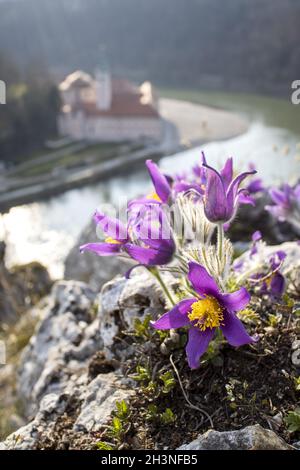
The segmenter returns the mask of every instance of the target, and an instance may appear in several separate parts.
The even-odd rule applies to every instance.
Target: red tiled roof
[[[155,108],[151,103],[144,103],[141,101],[142,95],[139,87],[135,85],[131,82],[125,79],[117,78],[112,78],[111,84],[112,86],[112,101],[110,109],[106,110],[98,109],[96,102],[82,102],[77,105],[72,107],[71,112],[83,111],[88,116],[126,117],[159,117],[159,114]],[[85,73],[76,72],[67,78],[70,81],[72,81],[72,85],[81,86],[88,86],[86,82],[81,83],[81,75],[85,78]]]
[[[128,80],[120,78],[112,78],[111,82],[112,84],[112,93],[113,95],[120,94],[129,94],[127,93],[134,94],[140,94],[139,87],[138,87]]]
[[[88,116],[127,117],[159,117],[157,110],[152,106],[148,104],[143,105],[140,101],[140,96],[132,94],[121,93],[119,94],[114,94],[112,100],[111,107],[107,110],[102,110],[97,108],[96,103],[82,103],[79,107],[71,109],[74,111],[81,110]]]

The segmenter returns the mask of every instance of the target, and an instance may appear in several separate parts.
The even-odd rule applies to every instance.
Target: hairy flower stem
[[[164,282],[157,268],[155,267],[151,267],[153,268],[148,268],[148,269],[155,278],[156,278],[160,285],[164,293],[170,302],[172,306],[175,306],[176,304],[168,288]]]
[[[223,251],[224,233],[223,224],[221,223],[219,223],[217,227],[217,242],[218,256],[221,263],[222,260]]]

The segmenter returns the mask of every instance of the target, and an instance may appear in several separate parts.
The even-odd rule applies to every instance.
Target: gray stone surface
[[[68,384],[72,383],[72,377],[76,374],[80,375],[80,371],[86,364],[93,353],[102,348],[103,344],[99,333],[98,322],[92,315],[92,310],[95,299],[95,295],[91,289],[83,283],[62,281],[55,284],[44,312],[43,318],[29,344],[24,350],[19,368],[18,385],[19,393],[25,403],[25,410],[28,417],[34,415],[42,397],[49,393],[57,393],[64,389]]]
[[[262,428],[259,424],[251,426],[248,426],[240,430],[221,432],[211,430],[200,436],[195,440],[188,444],[179,447],[179,450],[288,450],[292,448],[276,435],[273,431]]]
[[[162,294],[152,277],[142,269],[129,280],[119,277],[105,285],[98,297],[86,284],[76,281],[63,281],[55,284],[42,314],[42,319],[22,356],[18,374],[18,391],[23,400],[26,416],[32,421],[7,438],[5,442],[0,445],[0,449],[34,449],[40,437],[49,435],[59,417],[63,415],[69,403],[78,403],[77,416],[73,426],[75,433],[96,431],[106,423],[115,407],[116,401],[129,398],[133,392],[128,381],[124,380],[119,371],[98,374],[94,379],[89,376],[89,363],[96,352],[105,351],[107,358],[115,358],[116,365],[126,355],[126,351],[122,350],[122,357],[116,356],[112,347],[115,335],[122,329],[132,325],[135,317],[143,318],[147,314],[160,315],[163,311]]]
[[[280,250],[285,252],[287,256],[283,262],[281,270],[282,273],[291,275],[294,278],[295,282],[300,282],[299,278],[300,266],[300,243],[296,242],[286,242],[279,245],[272,245],[272,246],[261,243],[257,245],[258,249],[258,253],[250,258],[248,250],[238,258],[237,257],[236,263],[241,260],[243,260],[244,264],[241,270],[241,273],[248,270],[253,271],[257,265],[258,267],[260,263],[266,263],[269,258],[278,251]]]
[[[118,257],[111,256],[109,257],[99,257],[92,253],[85,252],[87,253],[80,254],[79,247],[84,244],[97,241],[97,238],[95,225],[92,221],[82,232],[77,242],[68,255],[65,262],[65,279],[70,280],[78,280],[86,283],[97,292],[99,291],[103,284],[110,280],[115,276],[119,274],[124,274],[129,269],[130,264],[123,261]]]
[[[131,325],[136,317],[142,318],[148,313],[155,317],[160,315],[164,309],[162,294],[154,279],[144,269],[137,269],[130,280],[118,277],[105,285],[98,297],[86,284],[76,281],[65,281],[56,283],[52,290],[36,331],[29,344],[24,351],[19,369],[18,390],[23,400],[27,417],[30,422],[11,435],[0,445],[0,449],[34,449],[39,439],[50,435],[60,417],[67,413],[70,405],[76,408],[72,429],[76,433],[88,433],[96,431],[106,424],[115,406],[116,401],[127,400],[134,392],[130,382],[125,380],[117,366],[131,351],[117,349],[114,339],[119,332]],[[283,449],[290,448],[274,432],[266,430],[256,424],[239,431],[218,432],[210,431],[191,443],[179,449]],[[107,373],[97,373],[91,376],[89,368],[91,360],[100,351],[105,352],[106,358],[114,360],[115,369]],[[165,282],[176,282],[166,276]]]

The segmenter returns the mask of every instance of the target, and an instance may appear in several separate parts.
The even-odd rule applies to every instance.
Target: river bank
[[[160,103],[160,110],[162,118],[162,141],[157,144],[150,143],[137,146],[129,145],[113,149],[102,158],[97,155],[97,149],[78,157],[74,157],[73,166],[70,167],[71,155],[68,159],[62,150],[60,157],[47,155],[47,167],[41,166],[45,164],[44,159],[40,157],[2,175],[3,184],[0,190],[0,211],[5,212],[12,207],[50,198],[69,190],[98,182],[113,176],[127,174],[134,164],[135,170],[139,169],[147,158],[158,160],[164,156],[175,154],[186,147],[193,147],[211,141],[228,139],[246,132],[248,128],[248,123],[246,119],[238,114],[221,109],[214,109],[209,107],[178,100],[161,98]],[[54,164],[51,165],[51,157]],[[30,165],[29,172],[27,166]]]

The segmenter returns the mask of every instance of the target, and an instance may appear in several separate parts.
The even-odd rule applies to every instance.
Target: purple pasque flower
[[[286,253],[282,250],[278,250],[268,259],[270,269],[267,275],[265,275],[262,273],[257,273],[252,277],[252,281],[256,284],[259,282],[261,284],[260,291],[261,295],[268,295],[272,300],[276,300],[281,298],[284,292],[286,283],[284,276],[280,271],[283,262],[286,257]]]
[[[228,223],[233,219],[237,210],[239,202],[243,202],[252,203],[249,199],[241,201],[242,196],[245,196],[245,189],[239,189],[241,183],[247,176],[255,174],[257,170],[254,170],[242,173],[233,179],[233,167],[232,158],[228,158],[220,173],[215,169],[205,163],[203,165],[207,170],[207,180],[204,198],[204,208],[205,214],[208,220],[214,223]]]
[[[256,194],[259,192],[264,192],[265,190],[265,186],[264,188],[263,182],[261,178],[254,178],[245,188],[251,196],[251,194]]]
[[[153,185],[155,189],[155,192],[147,198],[149,203],[149,201],[155,203],[168,203],[171,197],[172,190],[170,178],[162,173],[156,163],[151,160],[147,160],[146,165],[152,181]]]
[[[162,330],[173,329],[185,327],[189,327],[188,332],[188,341],[186,346],[186,350],[189,366],[193,369],[198,368],[200,358],[205,352],[214,335],[216,328],[220,328],[228,341],[231,345],[236,347],[257,341],[257,338],[249,336],[242,323],[235,314],[246,307],[250,300],[250,295],[246,289],[242,288],[235,292],[231,293],[222,293],[212,276],[210,276],[204,267],[194,262],[189,262],[189,269],[188,278],[195,292],[195,297],[186,299],[180,302],[172,309],[151,325],[155,328]]]
[[[260,231],[258,230],[252,234],[252,246],[250,252],[250,258],[251,258],[256,254],[258,250],[257,249],[257,244],[261,239],[262,241],[262,235]]]
[[[119,255],[123,253],[127,254],[141,265],[152,266],[169,264],[175,252],[175,243],[170,231],[166,232],[166,228],[160,224],[160,215],[155,222],[154,228],[148,227],[147,232],[144,225],[142,230],[138,223],[135,224],[133,219],[126,227],[121,221],[97,211],[94,216],[94,221],[100,226],[107,237],[105,241],[100,243],[89,243],[80,247],[81,252],[91,251],[100,256],[112,256]]]
[[[264,192],[266,189],[263,184],[263,180],[260,178],[254,178],[247,184],[245,188],[250,196],[258,193],[259,192]],[[249,171],[257,170],[256,169],[255,164],[251,163],[249,165]]]
[[[151,160],[147,160],[146,165],[150,175],[155,191],[153,194],[151,194],[145,198],[142,198],[132,202],[134,204],[158,204],[162,203],[169,204],[172,200],[175,195],[181,192],[186,192],[190,190],[193,190],[200,195],[203,195],[204,193],[203,187],[196,181],[188,181],[185,175],[179,175],[174,179],[162,173],[157,165]]]
[[[177,194],[181,192],[185,192],[192,191],[196,194],[196,200],[198,195],[201,199],[205,192],[206,176],[206,170],[203,166],[204,163],[206,163],[206,159],[203,151],[201,154],[201,165],[198,164],[193,167],[192,170],[195,179],[189,180],[187,177],[183,178],[179,181],[174,182],[173,188],[175,193]]]
[[[200,165],[198,164],[193,167],[192,170],[197,182],[204,188],[206,184],[207,179],[207,175],[206,170],[203,165],[207,163],[205,155],[205,154],[202,150],[201,157],[201,161]]]
[[[288,184],[284,184],[281,189],[275,188],[270,189],[269,193],[274,204],[275,205],[267,205],[265,208],[274,216],[281,222],[286,221],[293,223],[293,220],[300,228],[300,184],[294,187],[294,188]]]
[[[262,289],[262,293],[268,293],[272,299],[276,299],[281,298],[284,292],[285,288],[285,279],[283,275],[280,271],[283,262],[286,257],[286,253],[282,250],[278,250],[270,259],[270,264],[272,272],[271,276],[265,281],[264,281]]]

